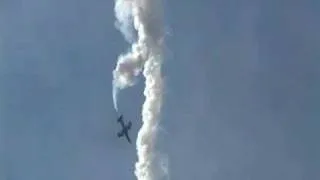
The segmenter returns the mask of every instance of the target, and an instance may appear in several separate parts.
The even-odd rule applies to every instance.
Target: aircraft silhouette
[[[131,121],[130,121],[125,125],[123,121],[123,115],[119,115],[121,116],[117,119],[117,123],[118,122],[121,124],[122,128],[123,129],[119,132],[117,134],[119,138],[125,135],[125,136],[129,143],[131,143],[131,139],[129,137],[128,132],[132,125]]]

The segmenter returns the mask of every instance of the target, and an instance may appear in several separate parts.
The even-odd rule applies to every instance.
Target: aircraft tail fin
[[[124,115],[120,115],[118,119],[116,120],[119,122],[122,120],[123,116]]]

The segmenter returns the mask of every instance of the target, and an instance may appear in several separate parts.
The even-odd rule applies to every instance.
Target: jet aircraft
[[[129,143],[131,143],[131,139],[129,137],[128,132],[131,127],[132,124],[130,120],[125,126],[123,119],[123,115],[119,115],[121,116],[117,119],[117,123],[118,122],[121,124],[122,128],[123,129],[119,132],[117,134],[119,138],[125,135],[125,136]]]

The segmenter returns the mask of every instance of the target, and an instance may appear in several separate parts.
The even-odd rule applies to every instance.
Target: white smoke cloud
[[[160,112],[162,103],[163,85],[161,71],[161,67],[163,59],[162,44],[164,34],[164,30],[162,22],[162,7],[161,0],[115,0],[115,12],[117,20],[116,25],[124,35],[127,41],[131,43],[131,50],[128,52],[119,56],[115,70],[113,72],[113,97],[115,109],[118,110],[117,103],[117,98],[118,90],[132,86],[136,83],[138,75],[142,72],[145,78],[145,87],[144,91],[145,101],[142,108],[142,118],[143,124],[138,133],[136,144],[137,148],[138,161],[135,166],[135,174],[138,180],[148,180],[163,179],[166,175],[168,171],[167,163],[163,160],[155,150],[155,145],[160,117]],[[136,40],[133,39],[135,31],[137,35]]]
[[[133,36],[132,38],[133,33],[133,29],[132,24],[133,21],[132,16],[132,6],[130,2],[128,1],[116,1],[115,8],[115,15],[117,20],[115,24],[116,28],[118,28],[122,33],[125,37],[125,38],[128,42],[132,42],[133,40]]]

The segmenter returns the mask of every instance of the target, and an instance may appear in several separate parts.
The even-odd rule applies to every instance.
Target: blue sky
[[[320,92],[319,78],[320,74],[320,25],[318,21],[320,5],[318,1],[263,1],[204,0],[200,1],[165,1],[165,22],[170,34],[166,40],[167,47],[164,64],[165,92],[161,126],[166,130],[159,133],[158,149],[169,156],[170,179],[188,179],[242,180],[257,179],[294,180],[319,180],[320,158],[319,128]],[[112,72],[118,55],[129,47],[114,26],[113,1],[58,0],[0,1],[0,178],[11,180],[71,180],[134,179],[133,169],[136,158],[136,148],[115,136],[119,128],[115,121],[117,113],[113,110],[111,91]],[[143,83],[142,78],[136,86],[120,92],[119,108],[126,118],[133,121],[133,129],[130,133],[134,140],[141,123],[140,117]]]

